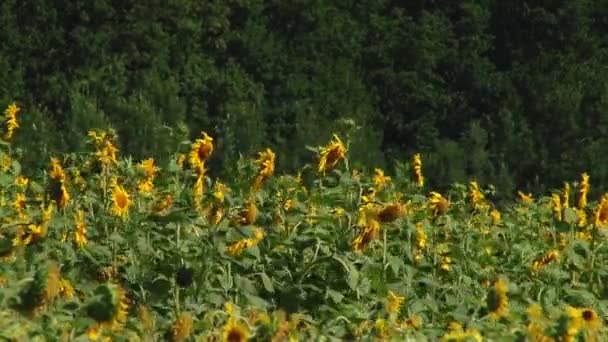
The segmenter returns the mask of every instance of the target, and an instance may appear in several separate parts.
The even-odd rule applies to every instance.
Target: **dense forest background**
[[[398,161],[409,161],[413,153],[421,151],[428,183],[435,188],[474,177],[482,184],[493,184],[508,197],[517,189],[537,191],[560,186],[563,180],[578,180],[580,172],[590,172],[592,185],[606,186],[608,174],[608,1],[566,0],[507,1],[501,0],[450,1],[434,0],[389,1],[385,0],[238,0],[216,1],[186,0],[159,1],[109,0],[3,0],[0,5],[0,105],[16,101],[22,108],[15,145],[25,152],[26,171],[45,169],[51,154],[84,150],[87,129],[113,127],[119,135],[121,151],[136,159],[149,156],[164,160],[174,153],[180,142],[197,136],[203,129],[215,137],[218,151],[211,162],[214,172],[231,172],[239,154],[250,157],[267,145],[277,152],[277,169],[290,172],[313,160],[315,154],[304,147],[324,144],[334,131],[349,137],[351,164],[370,167],[379,166],[393,172]]]

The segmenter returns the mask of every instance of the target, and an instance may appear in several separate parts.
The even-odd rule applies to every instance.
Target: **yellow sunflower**
[[[78,210],[75,216],[75,225],[76,225],[74,237],[74,241],[79,248],[84,247],[87,243],[87,231],[84,211]]]
[[[587,332],[594,333],[600,329],[602,325],[602,320],[594,309],[590,308],[581,308],[581,315],[583,327]]]
[[[597,207],[594,214],[594,225],[597,227],[601,227],[607,224],[608,224],[608,194],[604,194]]]
[[[129,208],[132,204],[132,202],[129,195],[122,186],[116,185],[112,191],[113,201],[112,213],[116,216],[125,218],[128,214]]]
[[[442,195],[437,192],[431,192],[429,197],[428,206],[430,210],[431,210],[434,216],[438,216],[437,215],[446,213],[449,207],[449,201],[442,196]]]
[[[222,332],[222,338],[221,338],[223,342],[243,342],[248,340],[250,335],[248,325],[243,324],[232,318],[230,318],[225,325]]]
[[[326,146],[321,149],[320,154],[318,165],[318,172],[323,174],[328,171],[332,170],[336,165],[338,161],[345,158],[346,148],[339,137],[335,133],[331,142]]]
[[[171,334],[171,342],[180,342],[185,340],[189,337],[192,332],[193,324],[193,319],[191,314],[186,312],[182,312],[177,318],[172,327]]]
[[[493,287],[488,294],[486,301],[487,308],[489,313],[489,317],[493,320],[497,320],[503,317],[507,314],[509,310],[508,291],[508,285],[504,279],[500,279],[495,282]]]
[[[383,170],[379,168],[374,169],[375,174],[373,180],[374,184],[377,189],[382,189],[386,184],[390,183],[391,179],[391,177],[385,175]]]
[[[586,172],[581,175],[581,182],[579,186],[578,208],[580,209],[584,209],[587,205],[587,195],[589,191],[590,186],[589,181],[589,176]]]
[[[17,114],[20,110],[20,108],[15,104],[17,103],[12,103],[8,105],[4,112],[7,128],[6,138],[9,140],[11,139],[14,133],[15,129],[19,127],[19,125],[17,119]]]
[[[421,157],[419,153],[418,153],[414,155],[413,160],[413,172],[414,180],[415,184],[419,187],[423,187],[424,185],[424,178],[422,172],[422,164]]]
[[[259,153],[259,158],[255,161],[258,165],[258,172],[254,182],[253,189],[255,191],[259,190],[265,181],[273,175],[275,168],[275,153],[270,149],[268,148],[264,151]]]
[[[206,132],[202,132],[202,138],[196,139],[192,146],[189,156],[190,167],[195,167],[205,161],[210,157],[213,152],[214,148],[213,143],[213,138],[209,136]]]

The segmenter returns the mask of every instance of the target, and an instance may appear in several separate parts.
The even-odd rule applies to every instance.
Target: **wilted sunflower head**
[[[393,203],[386,206],[377,212],[377,217],[380,222],[385,223],[392,222],[400,218],[406,214],[407,208],[405,204],[399,203]]]
[[[326,146],[321,149],[320,154],[318,168],[318,173],[324,173],[334,168],[338,161],[345,158],[346,148],[339,137],[335,133],[331,142]]]

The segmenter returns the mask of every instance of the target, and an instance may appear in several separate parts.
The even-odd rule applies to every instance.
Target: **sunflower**
[[[102,327],[106,327],[112,330],[120,330],[125,323],[126,323],[129,305],[128,304],[127,293],[123,288],[117,285],[109,283],[98,285],[94,292],[95,295],[91,302],[86,307],[88,316],[98,322]]]
[[[490,211],[490,215],[491,219],[493,225],[497,225],[500,223],[501,219],[501,212],[496,209],[494,209]]]
[[[155,320],[152,313],[150,311],[147,306],[143,305],[138,306],[137,317],[140,323],[141,322],[145,332],[149,333],[153,331],[155,324]]]
[[[74,241],[79,248],[84,247],[87,243],[87,231],[84,211],[78,210],[75,216],[75,225],[76,225],[74,237]]]
[[[594,214],[594,224],[596,227],[600,227],[605,225],[608,224],[608,194],[604,194],[597,207]]]
[[[53,180],[50,185],[49,193],[52,200],[56,203],[57,207],[61,209],[65,208],[68,204],[71,197],[68,191],[64,181],[57,180]]]
[[[19,296],[21,300],[20,305],[21,309],[31,313],[35,313],[39,311],[56,298],[58,297],[61,291],[61,281],[60,270],[57,264],[53,263],[49,263],[48,265],[41,266],[37,269],[33,279],[20,291]]]
[[[532,268],[534,272],[537,272],[545,267],[550,264],[554,262],[559,260],[560,254],[558,250],[551,250],[543,255],[538,259],[534,261],[533,260]]]
[[[108,132],[100,130],[92,130],[88,132],[89,142],[93,144],[95,148],[95,155],[99,163],[104,166],[107,167],[117,162],[117,157],[118,149],[115,142],[116,136],[113,131]]]
[[[589,176],[586,172],[581,175],[581,182],[579,186],[578,208],[580,209],[584,209],[587,205],[587,195],[589,191],[590,186],[589,181]]]
[[[418,222],[415,227],[416,233],[416,246],[415,261],[419,262],[422,258],[427,245],[427,236],[425,231],[424,231],[422,223]]]
[[[60,295],[64,298],[68,299],[72,299],[74,296],[74,289],[70,281],[66,279],[62,278],[60,282]]]
[[[222,338],[221,338],[223,342],[243,342],[248,340],[250,335],[248,325],[243,324],[232,318],[228,319],[228,320],[223,328],[222,334]]]
[[[7,140],[10,140],[12,137],[16,128],[20,128],[17,119],[17,114],[20,110],[20,108],[15,104],[17,103],[12,103],[8,105],[4,112],[7,127],[7,131],[6,136]]]
[[[594,309],[590,308],[581,308],[581,315],[583,327],[587,332],[594,333],[600,329],[602,325],[602,320]]]
[[[405,215],[406,211],[406,204],[395,203],[391,204],[385,206],[385,207],[378,211],[376,216],[378,220],[383,223],[387,223],[392,222],[396,220]]]
[[[256,222],[255,221],[257,217],[258,213],[258,210],[253,199],[249,199],[251,200],[248,200],[243,209],[240,213],[239,216],[238,222],[243,225],[251,225]]]
[[[157,200],[152,209],[155,213],[162,213],[168,209],[169,208],[170,208],[173,203],[174,198],[172,194],[168,194],[159,200]]]
[[[448,331],[440,340],[442,342],[470,341],[475,341],[479,342],[483,341],[482,335],[477,329],[469,328],[463,328],[462,325],[457,322],[453,322],[449,324]]]
[[[373,182],[376,188],[378,189],[382,189],[386,184],[390,183],[391,179],[391,177],[385,175],[383,170],[379,168],[374,169],[375,174],[373,178]]]
[[[421,317],[417,315],[411,315],[411,316],[404,320],[401,324],[401,329],[406,328],[404,329],[410,328],[417,329],[421,327],[423,322]]]
[[[61,164],[61,163],[58,158],[51,158],[51,166],[49,172],[49,174],[50,178],[59,181],[64,181],[65,179],[65,173]]]
[[[507,314],[509,309],[508,292],[508,286],[505,280],[501,278],[495,282],[486,299],[486,303],[489,314],[489,317],[493,320],[497,320],[503,317]]]
[[[193,200],[195,208],[199,209],[201,201],[203,197],[205,177],[206,170],[204,161],[195,166],[195,172],[194,177],[195,175],[196,180],[193,187]]]
[[[177,318],[172,327],[171,332],[171,341],[176,342],[184,341],[189,337],[192,332],[193,324],[193,319],[191,314],[186,312],[182,312]]]
[[[128,214],[129,208],[132,204],[129,194],[125,190],[122,186],[116,185],[112,191],[113,201],[112,213],[116,216],[125,218]]]
[[[562,204],[564,208],[569,208],[570,189],[570,185],[568,182],[564,182],[564,187],[562,193],[563,197]]]
[[[561,197],[557,194],[556,193],[552,194],[552,210],[554,214],[555,219],[558,221],[562,221],[562,215],[563,209],[561,201]]]
[[[198,165],[206,161],[210,157],[213,152],[214,148],[213,143],[213,138],[209,136],[206,132],[202,132],[202,138],[196,139],[192,146],[189,156],[189,160],[190,166],[194,168]]]
[[[256,191],[260,189],[263,184],[269,177],[273,175],[275,168],[275,153],[270,149],[268,148],[262,152],[259,152],[259,158],[255,161],[258,165],[258,170],[257,175],[254,181],[253,189]]]
[[[528,205],[534,202],[534,199],[530,193],[528,194],[523,193],[522,191],[518,191],[518,195],[520,199],[524,204]]]
[[[469,196],[474,209],[478,210],[482,210],[486,209],[488,205],[487,204],[485,199],[485,195],[483,193],[480,189],[478,184],[475,180],[470,182],[469,192]]]
[[[367,247],[369,243],[376,239],[378,235],[380,230],[380,226],[379,222],[372,218],[367,220],[367,224],[353,241],[352,244],[353,249],[357,252],[361,252]]]
[[[29,179],[28,178],[21,175],[15,179],[15,184],[19,187],[23,189],[24,188],[26,188],[29,183]]]
[[[394,315],[398,314],[401,308],[401,307],[405,301],[405,297],[397,295],[391,291],[389,291],[387,295],[386,303],[386,307],[385,305],[386,310],[389,314]]]
[[[214,186],[214,190],[213,195],[219,202],[223,202],[225,198],[225,195],[231,191],[231,189],[223,183],[218,180],[216,180]]]
[[[143,170],[145,178],[152,179],[157,175],[160,170],[159,168],[155,166],[155,162],[153,158],[149,158],[144,160],[140,163],[140,168]]]
[[[424,185],[424,178],[422,172],[422,164],[421,157],[419,153],[416,153],[413,158],[413,175],[415,184],[419,187],[423,187]]]
[[[428,206],[430,210],[431,210],[434,216],[438,216],[437,215],[446,213],[449,207],[449,201],[442,196],[442,195],[437,192],[431,192],[429,197]]]
[[[574,341],[574,339],[579,333],[583,323],[582,312],[580,309],[570,306],[565,307],[565,314],[560,318],[559,323],[560,323],[558,328],[560,334],[561,340],[566,341]]]
[[[323,174],[328,171],[332,170],[336,165],[338,161],[345,158],[346,148],[340,138],[334,133],[332,140],[325,147],[321,148],[319,160],[318,165],[318,172]]]

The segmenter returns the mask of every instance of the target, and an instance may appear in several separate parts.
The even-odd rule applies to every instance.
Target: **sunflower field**
[[[0,233],[0,339],[10,341],[376,341],[600,341],[608,339],[604,321],[607,313],[608,247],[605,242],[608,219],[608,194],[599,199],[588,198],[591,178],[586,174],[543,197],[520,192],[518,200],[499,208],[489,200],[494,188],[473,182],[453,185],[445,194],[426,188],[422,155],[408,156],[390,178],[381,169],[355,170],[348,167],[348,140],[335,135],[327,144],[311,151],[311,162],[294,175],[275,174],[275,153],[267,148],[257,156],[241,157],[235,179],[210,179],[206,165],[214,152],[214,138],[202,132],[199,139],[177,145],[175,157],[166,165],[157,165],[153,159],[138,161],[121,157],[113,131],[93,130],[88,133],[89,152],[53,157],[41,179],[25,178],[9,142],[18,129],[18,105],[7,107],[0,154],[0,209],[3,218]]]

